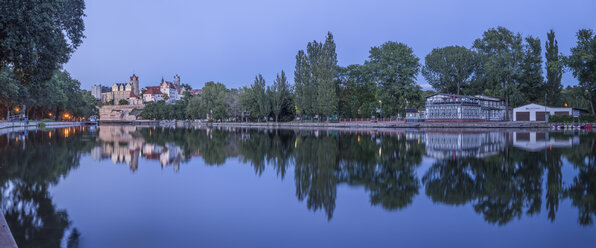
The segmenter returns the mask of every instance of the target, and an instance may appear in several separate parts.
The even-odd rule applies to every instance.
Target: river
[[[596,133],[572,132],[552,132],[517,129],[508,130],[472,129],[330,129],[160,128],[113,126],[67,128],[10,133],[0,136],[0,207],[19,247],[398,247],[593,247],[596,242]]]

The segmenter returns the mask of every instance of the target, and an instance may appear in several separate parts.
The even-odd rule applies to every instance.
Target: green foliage
[[[337,106],[338,102],[336,82],[335,78],[337,74],[337,61],[336,46],[334,42],[332,33],[328,32],[326,39],[324,43],[313,41],[307,44],[306,54],[303,50],[299,51],[296,57],[296,63],[294,76],[295,86],[295,100],[297,112],[301,115],[317,115],[317,114],[329,116],[337,112]]]
[[[9,115],[9,109],[14,106],[22,105],[26,105],[26,113],[29,119],[36,119],[48,117],[51,112],[54,118],[60,117],[61,113],[68,112],[76,118],[81,117],[86,117],[98,114],[97,103],[89,91],[80,89],[80,82],[74,79],[65,71],[55,71],[51,79],[42,83],[33,83],[26,85],[17,84],[11,75],[12,71],[5,68],[0,73],[0,107],[4,107],[0,111]]]
[[[446,93],[460,94],[460,92],[465,91],[471,81],[475,66],[475,53],[467,48],[458,46],[449,46],[442,48],[435,48],[425,58],[425,64],[421,72],[425,78],[434,89]]]
[[[524,93],[526,102],[537,102],[544,98],[544,79],[542,75],[542,61],[540,40],[530,36],[525,38],[526,44],[524,45],[523,58],[521,64],[521,74],[518,80],[520,92]]]
[[[416,76],[420,69],[419,59],[414,54],[412,49],[403,43],[391,42],[387,42],[378,47],[372,47],[370,51],[369,59],[364,63],[371,76],[378,86],[378,99],[382,101],[382,112],[384,116],[392,116],[405,113],[405,109],[410,107],[412,102],[420,101],[421,92],[421,88],[416,82]]]
[[[567,103],[569,107],[577,108],[586,110],[590,110],[590,105],[589,101],[586,96],[586,91],[584,87],[580,86],[569,86],[563,90],[562,90],[560,98],[563,103],[559,104],[560,107],[565,103]]]
[[[370,76],[367,70],[367,67],[360,65],[351,65],[347,67],[339,67],[337,79],[339,104],[339,115],[344,118],[358,118],[369,117],[375,110],[379,106],[376,98],[377,92],[377,86]]]
[[[496,93],[505,100],[506,107],[515,106],[519,105],[525,102],[520,92],[518,85],[518,77],[521,73],[520,69],[523,56],[523,49],[522,38],[520,34],[516,34],[503,27],[499,27],[490,29],[484,33],[482,38],[475,40],[473,46],[479,55],[479,63],[476,71],[475,78],[477,84],[482,85],[478,88],[488,89]]]
[[[229,111],[229,105],[226,101],[227,96],[228,98],[229,90],[221,83],[207,82],[203,88],[203,92],[200,98],[199,111],[201,118],[206,118],[218,120],[221,120],[228,117]]]
[[[181,120],[185,119],[186,115],[187,103],[183,101],[178,101],[172,104],[168,104],[164,101],[160,101],[156,102],[151,102],[146,104],[140,115],[143,119],[147,119],[152,120],[152,119],[161,120],[173,120],[171,119]]]
[[[254,116],[261,118],[265,118],[266,121],[268,121],[268,118],[271,112],[271,102],[267,93],[267,89],[265,80],[261,74],[256,76],[252,86],[251,85],[251,90],[252,98],[251,96],[252,102],[249,104],[253,106],[250,108],[255,110]]]
[[[271,93],[272,95],[271,99],[272,105],[272,110],[275,117],[275,121],[278,122],[280,114],[285,111],[286,112],[291,112],[292,108],[291,103],[291,94],[288,82],[284,71],[282,69],[281,74],[277,74],[276,80],[274,82]]]
[[[119,100],[118,104],[121,105],[128,105],[129,104],[128,100],[124,99],[120,99],[122,100]]]
[[[572,70],[573,76],[577,78],[580,86],[586,89],[586,98],[590,104],[591,113],[595,115],[596,87],[596,36],[591,29],[580,29],[577,34],[577,45],[571,49],[571,56],[568,57],[567,62],[568,67]]]
[[[563,56],[559,54],[558,46],[558,42],[555,38],[555,32],[551,29],[547,34],[547,40],[545,43],[545,55],[546,61],[545,68],[547,72],[546,74],[545,91],[547,95],[547,100],[549,105],[555,105],[559,103],[559,93],[561,92],[562,88],[561,82],[563,70],[564,65]]]
[[[22,85],[47,82],[62,64],[67,62],[74,50],[82,43],[84,27],[83,21],[85,5],[84,0],[50,0],[46,1],[22,0],[14,0],[10,1],[3,1],[0,10],[0,70],[9,67],[14,71],[14,78]]]

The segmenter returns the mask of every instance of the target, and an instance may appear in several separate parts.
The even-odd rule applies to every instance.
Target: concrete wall
[[[135,114],[133,110],[142,110],[145,105],[110,105],[106,106],[102,106],[99,111],[99,121],[106,122],[127,122],[134,121],[137,119]],[[134,111],[137,112],[141,111]]]

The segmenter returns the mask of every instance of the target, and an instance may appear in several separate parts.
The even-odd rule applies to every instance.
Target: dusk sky
[[[476,0],[442,1],[419,0],[415,1],[317,1],[313,0],[289,1],[186,1],[178,0],[160,1],[92,0],[86,2],[85,34],[86,38],[65,67],[82,85],[83,89],[90,89],[93,84],[110,85],[115,82],[126,82],[134,71],[139,77],[141,87],[158,84],[162,77],[171,81],[175,74],[180,74],[182,83],[188,83],[194,88],[200,88],[208,81],[222,82],[228,87],[238,87],[251,84],[256,74],[262,73],[270,86],[277,72],[284,70],[292,82],[296,53],[312,40],[323,41],[328,30],[332,32],[336,41],[339,66],[362,64],[367,58],[370,47],[389,41],[403,42],[412,48],[423,64],[424,58],[433,48],[455,45],[468,47],[489,28],[503,26],[524,36],[532,35],[541,39],[543,54],[547,30],[554,29],[560,50],[565,56],[576,43],[575,33],[582,28],[596,29],[596,1],[590,0],[527,0],[480,1]],[[578,83],[570,73],[565,73],[562,84],[566,85]],[[430,88],[420,73],[417,80],[426,90]]]

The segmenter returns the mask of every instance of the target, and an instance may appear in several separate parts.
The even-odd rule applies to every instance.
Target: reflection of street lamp
[[[568,107],[568,103],[564,103],[564,107]]]

